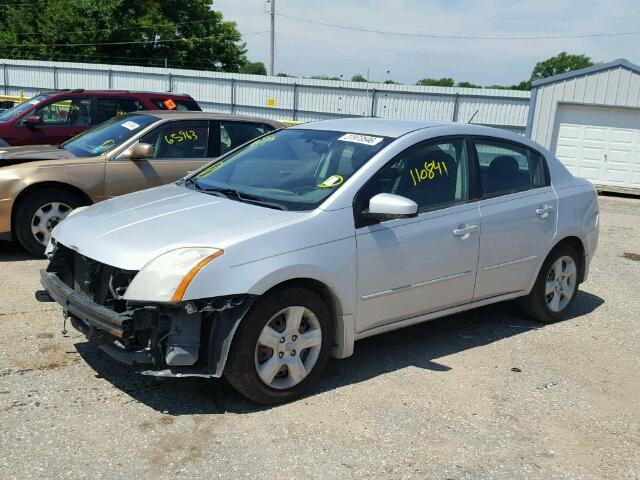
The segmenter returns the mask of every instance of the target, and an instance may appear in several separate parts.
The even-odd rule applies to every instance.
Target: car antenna
[[[469,118],[468,124],[471,124],[476,115],[479,113],[479,110],[476,110],[470,119]]]

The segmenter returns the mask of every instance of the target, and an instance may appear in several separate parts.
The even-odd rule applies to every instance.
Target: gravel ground
[[[321,384],[305,399],[272,408],[257,407],[236,394],[223,380],[181,379],[155,379],[134,375],[73,333],[63,337],[61,311],[55,304],[38,304],[32,294],[38,287],[38,270],[46,263],[29,258],[14,246],[0,244],[0,319],[3,333],[0,351],[0,479],[61,478],[293,478],[574,479],[640,479],[640,299],[640,258],[628,254],[640,254],[640,200],[616,197],[602,197],[601,241],[588,282],[583,285],[570,320],[546,326],[527,319],[510,303],[483,308],[357,342],[353,358],[332,362]]]

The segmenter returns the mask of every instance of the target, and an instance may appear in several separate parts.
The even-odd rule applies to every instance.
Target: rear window
[[[152,102],[161,110],[168,110],[191,111],[201,111],[200,106],[193,100],[187,100],[177,99],[169,97],[164,99],[158,98],[152,99]]]
[[[96,125],[115,117],[127,113],[142,110],[140,101],[134,98],[104,97],[106,98],[97,98],[95,103],[96,107],[91,119],[91,124]]]

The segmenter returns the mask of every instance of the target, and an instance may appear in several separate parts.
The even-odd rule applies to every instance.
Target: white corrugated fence
[[[6,95],[17,95],[21,91],[29,95],[48,90],[71,89],[105,89],[167,91],[189,94],[207,111],[253,115],[285,120],[307,121],[348,116],[370,116],[386,118],[404,118],[443,121],[467,122],[475,115],[473,122],[525,133],[530,96],[529,92],[509,90],[433,87],[323,80],[287,77],[272,77],[179,69],[99,64],[0,59],[0,87]]]

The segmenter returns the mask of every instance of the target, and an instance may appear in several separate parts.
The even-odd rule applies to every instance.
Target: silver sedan
[[[279,403],[303,394],[320,375],[330,355],[341,359],[352,354],[355,340],[495,302],[517,299],[527,314],[546,323],[564,319],[586,277],[598,240],[598,208],[596,191],[588,181],[573,177],[549,151],[521,136],[481,126],[373,119],[344,119],[306,124],[270,133],[231,152],[176,183],[123,196],[72,212],[55,230],[47,252],[52,262],[42,274],[43,289],[37,293],[39,300],[60,302],[74,325],[113,357],[151,375],[226,377],[237,390],[259,403]]]

